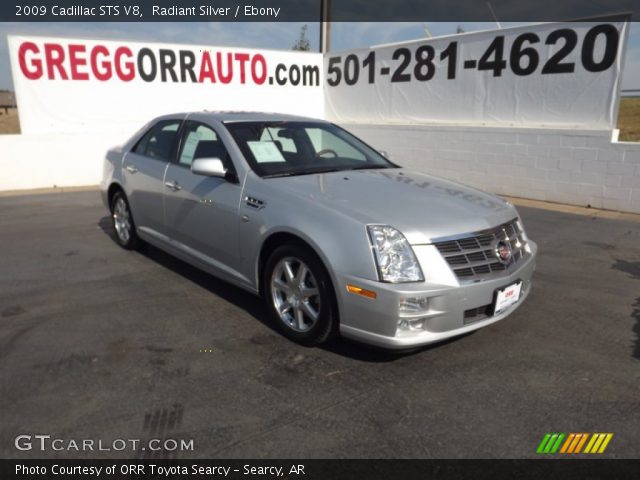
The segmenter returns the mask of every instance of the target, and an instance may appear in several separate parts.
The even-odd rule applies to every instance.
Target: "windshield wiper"
[[[329,168],[325,169],[320,169],[310,170],[291,172],[275,173],[273,174],[263,175],[263,178],[271,178],[291,176],[297,176],[317,174],[326,173],[336,172],[348,170],[343,168]]]
[[[327,173],[343,171],[345,169],[338,167],[334,167],[332,168],[318,169],[301,172],[300,174],[304,175],[313,174]]]
[[[286,172],[263,175],[263,178],[273,178],[291,176],[297,176],[317,174],[337,172],[346,171],[361,170],[374,169],[383,169],[394,168],[394,167],[383,165],[359,165],[361,166],[347,167],[336,167],[321,169],[307,170],[292,172]]]
[[[346,169],[349,170],[359,170],[378,169],[384,169],[393,168],[393,167],[385,165],[359,165],[361,166],[357,166]]]
[[[297,173],[291,172],[283,172],[281,173],[277,173],[262,175],[262,178],[274,178],[292,176],[297,175]]]

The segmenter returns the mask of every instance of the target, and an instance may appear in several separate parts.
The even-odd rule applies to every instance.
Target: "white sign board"
[[[619,21],[592,23],[579,22],[537,24],[514,28],[463,34],[325,55],[325,97],[327,118],[339,122],[372,123],[449,123],[526,126],[571,126],[590,129],[610,129],[615,127],[622,66],[628,23]]]
[[[306,52],[278,51],[118,41],[84,40],[26,36],[9,36],[10,57],[23,133],[133,131],[156,115],[190,110],[253,110],[297,114],[346,123],[419,123],[543,127],[572,127],[588,129],[614,129],[628,23],[617,21],[550,23],[449,36],[324,55]]]
[[[183,111],[218,110],[246,110],[297,114],[320,118],[325,115],[322,85],[322,55],[318,53],[178,45],[121,41],[88,40],[24,36],[9,36],[9,46],[13,77],[19,109],[22,133],[96,132],[103,131],[134,131],[157,115]]]

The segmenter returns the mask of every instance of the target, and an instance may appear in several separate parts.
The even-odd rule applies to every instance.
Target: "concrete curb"
[[[629,221],[634,222],[640,222],[640,214],[607,210],[555,203],[546,201],[534,200],[501,195],[501,197],[506,199],[517,206],[567,213],[586,216],[590,216],[594,217]]]
[[[45,188],[33,189],[0,191],[0,197],[23,196],[36,195],[40,195],[56,193],[81,192],[86,191],[99,191],[99,185],[89,185],[87,186],[78,186]]]

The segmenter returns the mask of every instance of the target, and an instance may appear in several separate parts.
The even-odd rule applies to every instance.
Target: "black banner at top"
[[[179,0],[5,0],[0,3],[0,22],[235,22],[314,22],[324,20],[335,22],[436,22],[442,21],[471,22],[487,21],[500,22],[564,21],[584,19],[614,14],[631,14],[632,21],[640,21],[640,0],[493,0],[489,2],[478,0]]]

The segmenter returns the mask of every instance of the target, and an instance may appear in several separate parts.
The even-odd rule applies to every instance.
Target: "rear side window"
[[[168,161],[171,157],[177,138],[178,130],[181,124],[181,120],[165,120],[156,124],[147,132],[133,149],[134,153],[162,161]]]

